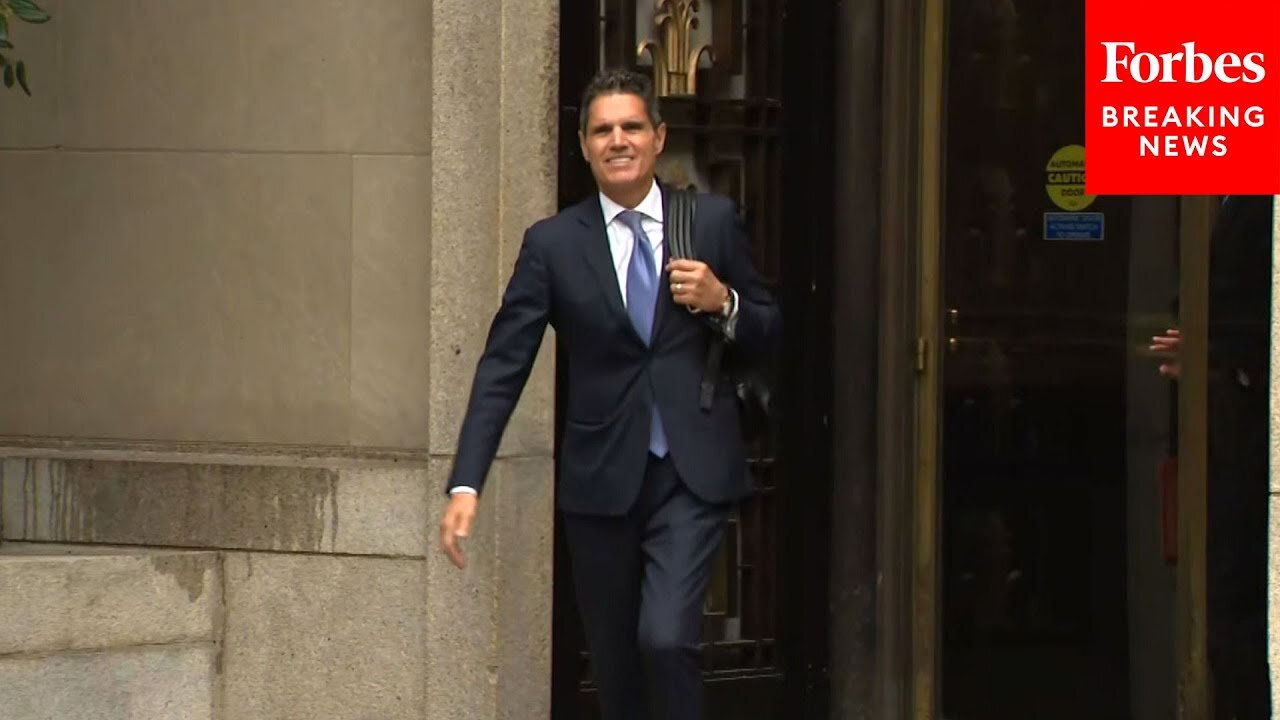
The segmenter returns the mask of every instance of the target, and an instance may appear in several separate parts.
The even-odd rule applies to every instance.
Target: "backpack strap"
[[[693,224],[696,202],[695,196],[690,191],[676,188],[668,188],[668,217],[664,234],[669,246],[670,256],[674,259],[696,259],[692,247]]]
[[[668,245],[670,257],[674,259],[696,259],[693,247],[694,222],[696,211],[696,196],[692,191],[668,187],[667,192],[667,218],[664,230],[664,238]],[[719,376],[724,350],[724,338],[718,334],[711,340],[700,385],[699,405],[704,412],[709,412],[713,406],[716,381]]]

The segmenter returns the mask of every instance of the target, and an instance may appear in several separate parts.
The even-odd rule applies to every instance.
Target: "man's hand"
[[[1180,375],[1180,363],[1179,359],[1181,339],[1180,330],[1171,328],[1166,330],[1166,334],[1152,337],[1152,342],[1148,349],[1168,359],[1159,366],[1159,374],[1172,379],[1178,379]]]
[[[440,525],[440,537],[442,549],[454,565],[460,569],[465,567],[465,560],[458,539],[467,537],[474,517],[478,500],[476,495],[469,493],[457,493],[452,496],[446,509]]]
[[[669,262],[666,268],[670,275],[671,290],[673,299],[676,303],[704,312],[719,313],[729,296],[728,290],[705,263],[699,261],[684,259],[677,259]]]

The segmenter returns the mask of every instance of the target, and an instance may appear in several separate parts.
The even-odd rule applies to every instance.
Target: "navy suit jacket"
[[[709,342],[721,328],[705,314],[694,314],[673,302],[664,270],[651,345],[646,345],[632,326],[618,285],[598,195],[529,227],[477,367],[448,486],[482,488],[508,420],[523,389],[549,323],[563,344],[567,373],[565,428],[558,451],[559,507],[568,512],[599,515],[626,514],[638,495],[647,465],[651,402],[655,401],[663,421],[672,461],[688,489],[708,503],[728,503],[741,498],[750,490],[735,394],[728,380],[720,381],[711,411],[699,408],[699,389]],[[754,267],[743,225],[730,199],[715,194],[699,194],[693,241],[695,255],[738,293],[738,314],[731,351],[749,356],[770,350],[781,334],[780,312]]]

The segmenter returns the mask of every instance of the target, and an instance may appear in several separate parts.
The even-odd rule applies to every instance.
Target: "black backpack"
[[[773,363],[770,359],[745,357],[726,342],[725,338],[717,331],[710,344],[700,385],[699,405],[703,412],[709,412],[713,405],[717,381],[722,375],[727,376],[734,387],[740,407],[743,425],[748,428],[762,428],[771,425],[776,412],[772,381]],[[696,259],[693,247],[694,220],[696,212],[696,192],[667,186],[667,217],[664,224],[664,237],[672,259]]]

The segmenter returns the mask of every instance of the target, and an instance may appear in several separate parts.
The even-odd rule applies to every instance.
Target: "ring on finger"
[[[674,284],[674,288],[676,292],[681,292],[683,288],[683,283],[681,282],[677,282]]]

